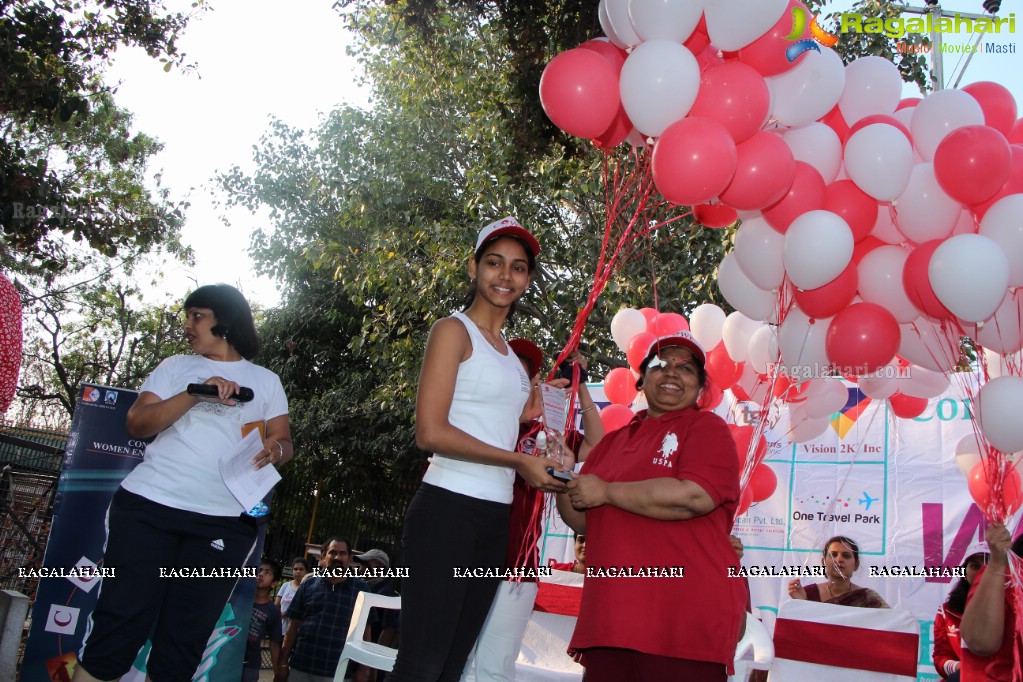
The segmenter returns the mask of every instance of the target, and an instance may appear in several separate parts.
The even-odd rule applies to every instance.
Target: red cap
[[[537,375],[540,371],[542,367],[544,355],[540,348],[532,342],[524,338],[516,338],[508,341],[508,343],[513,352],[521,359],[525,361],[530,368],[529,373],[531,377]]]
[[[540,251],[539,241],[514,218],[509,216],[486,225],[479,233],[474,252],[477,253],[484,244],[502,236],[512,236],[523,240],[531,251],[534,257],[538,255]]]
[[[682,347],[691,351],[696,359],[702,364],[706,364],[706,354],[703,348],[691,333],[687,331],[681,331],[671,335],[658,338],[651,342],[646,354],[644,362],[648,361],[662,349],[672,347]]]

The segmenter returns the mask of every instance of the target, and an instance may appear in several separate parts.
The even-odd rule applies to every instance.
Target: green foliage
[[[169,66],[184,62],[174,43],[190,16],[167,12],[164,3],[145,0],[0,1],[0,170],[0,268],[58,272],[68,265],[67,238],[85,243],[103,255],[112,256],[120,249],[148,250],[157,244],[175,241],[181,218],[181,207],[168,206],[164,195],[154,198],[143,183],[145,163],[160,147],[145,135],[130,133],[130,114],[117,108],[99,77],[118,46],[137,45]]]

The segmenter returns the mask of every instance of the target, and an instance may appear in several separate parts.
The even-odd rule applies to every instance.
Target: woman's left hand
[[[594,474],[584,474],[576,477],[568,484],[568,494],[573,507],[580,510],[597,507],[607,503],[607,493],[608,483]]]
[[[258,470],[270,464],[279,465],[283,463],[284,451],[284,446],[280,441],[268,438],[263,440],[263,450],[258,453],[252,460],[256,470]]]

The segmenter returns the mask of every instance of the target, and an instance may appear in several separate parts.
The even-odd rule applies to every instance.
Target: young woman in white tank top
[[[545,461],[515,451],[519,420],[538,415],[537,403],[526,406],[533,391],[522,365],[501,334],[501,328],[532,281],[539,245],[535,238],[511,217],[489,224],[480,232],[468,271],[473,283],[470,305],[462,312],[438,321],[431,330],[420,375],[416,412],[417,446],[433,454],[421,488],[407,510],[403,540],[403,561],[410,571],[402,586],[402,637],[396,664],[390,678],[396,682],[458,680],[495,594],[500,579],[468,577],[469,569],[502,569],[514,475],[519,474],[531,485],[550,492],[564,491],[564,485],[547,474]]]

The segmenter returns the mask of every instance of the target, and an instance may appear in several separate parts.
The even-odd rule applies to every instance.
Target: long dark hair
[[[523,248],[527,256],[528,268],[529,275],[533,275],[537,266],[536,257],[529,246],[521,239],[512,235],[505,234],[493,239],[484,242],[476,252],[473,258],[478,268],[487,246],[498,239],[512,239],[519,243]],[[470,308],[475,299],[477,291],[476,280],[472,279],[463,306],[463,312]],[[506,320],[507,321],[511,320],[517,309],[517,301],[511,304]]]
[[[251,361],[260,351],[260,342],[255,330],[253,316],[249,305],[243,295],[235,288],[226,284],[214,284],[200,287],[191,293],[184,301],[183,308],[208,308],[212,310],[218,323],[211,330],[213,334],[226,340],[243,358]]]
[[[860,562],[859,555],[859,547],[857,543],[851,539],[845,536],[833,536],[832,538],[828,539],[824,546],[822,553],[823,557],[826,559],[828,555],[828,550],[831,544],[836,543],[841,543],[850,549],[853,555],[856,566],[858,566]]]
[[[947,597],[945,604],[948,609],[958,614],[964,613],[966,599],[971,586],[965,577],[961,577]],[[988,553],[978,552],[971,555],[964,560],[962,566],[964,567],[976,558],[980,558],[985,563],[988,556]]]

